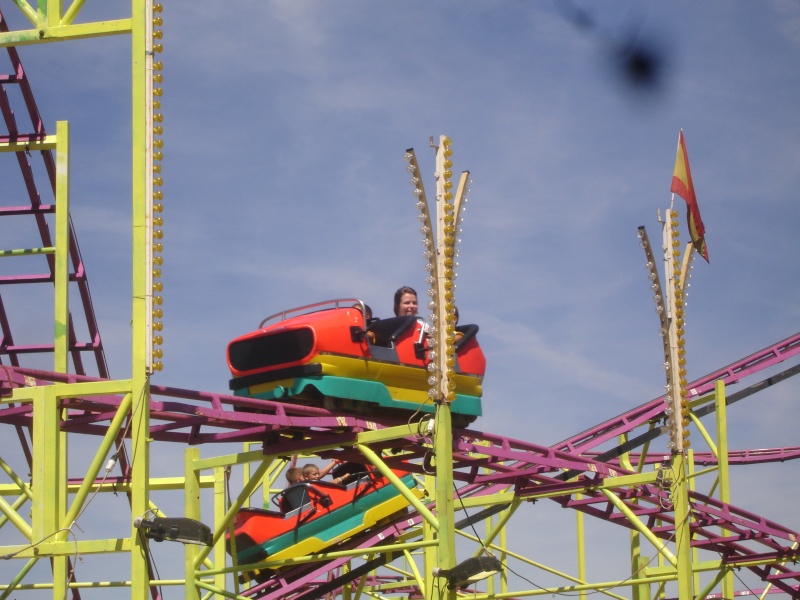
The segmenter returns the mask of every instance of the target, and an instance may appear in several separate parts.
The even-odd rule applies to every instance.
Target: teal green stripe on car
[[[312,377],[301,377],[295,378],[291,387],[279,386],[273,390],[252,395],[247,388],[236,390],[234,395],[269,400],[278,400],[288,397],[301,395],[307,387],[312,386],[323,395],[339,398],[344,398],[374,403],[387,408],[396,408],[413,411],[418,410],[429,413],[435,412],[435,405],[431,403],[421,404],[414,402],[393,399],[385,385],[379,382],[323,375]],[[451,405],[451,411],[457,414],[476,416],[482,416],[480,397],[471,395],[457,394],[455,400]]]

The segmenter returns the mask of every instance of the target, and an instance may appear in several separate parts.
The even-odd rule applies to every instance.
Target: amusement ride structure
[[[405,153],[424,236],[430,312],[422,409],[403,416],[354,411],[341,404],[311,404],[280,396],[286,386],[271,385],[271,399],[240,393],[228,395],[151,385],[150,376],[161,368],[161,315],[162,137],[160,106],[162,11],[149,0],[132,0],[131,18],[76,24],[84,2],[40,1],[35,9],[23,0],[16,4],[32,27],[12,32],[0,13],[0,44],[10,60],[0,71],[0,109],[7,129],[0,132],[2,159],[17,162],[25,195],[0,208],[0,217],[33,227],[39,240],[34,248],[0,248],[4,268],[0,290],[0,424],[5,436],[0,454],[1,599],[46,595],[57,599],[123,592],[131,597],[323,598],[512,598],[599,593],[614,598],[714,598],[773,594],[800,598],[798,532],[735,505],[730,497],[729,466],[798,459],[800,447],[729,452],[726,415],[728,407],[799,372],[800,334],[796,334],[692,382],[685,380],[681,296],[692,245],[688,245],[681,265],[676,212],[670,207],[662,226],[664,257],[655,256],[645,230],[639,230],[661,321],[667,382],[665,394],[549,447],[462,427],[451,415],[459,378],[453,283],[460,208],[468,190],[468,172],[453,180],[450,140],[443,135],[436,146],[435,191],[431,212],[414,151]],[[130,35],[132,63],[132,365],[129,379],[110,379],[81,254],[69,214],[69,124],[61,121],[48,133],[17,49],[22,46],[113,34]],[[236,547],[240,514],[255,513],[282,487],[282,474],[294,455],[364,465],[403,505],[311,550],[280,555],[264,552],[244,561]],[[571,509],[575,516],[575,570],[567,573],[513,551],[506,543],[510,528],[523,529],[537,502]],[[599,581],[587,578],[586,517],[622,527],[628,537],[626,576]],[[43,295],[53,309],[52,340],[31,339],[13,304]],[[172,477],[155,476],[150,470],[155,448],[167,446],[184,451]],[[160,542],[183,559],[181,576],[162,579],[153,546]],[[105,497],[113,498],[114,514],[103,516],[113,534],[82,527]],[[111,555],[127,564],[126,577],[111,580],[91,561]],[[68,453],[78,445],[94,449],[80,473],[75,473]],[[354,345],[367,338],[366,314],[351,332]],[[663,285],[656,266],[661,257],[666,267]],[[766,369],[779,372],[759,381]],[[750,573],[746,585],[738,573]]]

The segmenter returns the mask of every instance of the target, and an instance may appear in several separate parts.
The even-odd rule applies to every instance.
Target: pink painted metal
[[[28,78],[15,47],[6,47],[11,66],[11,73],[0,74],[0,110],[6,130],[0,132],[0,143],[42,141],[47,134]],[[78,342],[73,314],[69,315],[68,332],[70,353],[74,372],[81,374],[91,372],[103,378],[110,377],[96,320],[88,283],[75,232],[70,218],[69,235],[69,250],[71,269],[69,279],[76,285],[83,312],[82,318],[89,340],[85,342]],[[33,152],[15,152],[28,204],[0,207],[0,217],[12,217],[29,216],[35,223],[42,247],[52,247],[53,243],[46,215],[54,213],[54,205],[42,203],[42,195],[54,196],[55,184],[55,164],[52,152],[48,150]],[[28,354],[45,354],[54,352],[53,344],[14,339],[6,305],[3,300],[2,291],[8,285],[21,285],[40,286],[54,283],[54,260],[51,254],[40,259],[44,262],[41,272],[30,274],[0,275],[0,364],[20,365],[20,356]],[[37,182],[32,161],[37,155],[43,164],[46,181]],[[91,370],[84,364],[83,353],[92,354],[95,363]],[[0,11],[0,32],[8,32],[8,26]],[[24,115],[29,125],[19,124],[15,115]]]
[[[583,450],[594,447],[609,430],[630,432],[640,426],[650,427],[645,415],[658,420],[663,402],[658,398],[590,431],[602,432],[594,436],[582,433],[571,439],[581,442],[546,446],[473,430],[456,430],[453,451],[453,472],[459,498],[491,496],[511,487],[519,499],[547,494],[551,502],[630,529],[632,523],[596,489],[607,478],[630,474],[616,462]],[[242,412],[253,407],[247,398],[156,386],[151,389],[151,437],[156,441],[190,444],[261,441],[268,452],[273,445],[286,455],[302,453],[304,449],[328,446],[331,450],[319,453],[322,459],[358,460],[360,454],[351,448],[340,448],[342,441],[375,427],[396,426],[401,422],[370,416],[370,422],[353,415],[338,414],[319,408],[273,402],[258,402],[258,412]],[[692,546],[718,553],[725,563],[748,569],[780,590],[796,598],[800,591],[800,572],[794,565],[800,554],[793,546],[800,533],[739,507],[696,492],[690,492]],[[674,539],[675,526],[668,488],[648,483],[612,489],[613,493],[662,540]],[[285,571],[245,592],[248,597],[278,598],[290,588],[301,595],[339,587],[348,580],[336,570],[340,565],[335,561],[322,565],[300,566]],[[112,396],[66,399],[62,430],[77,433],[102,435],[122,398]],[[718,377],[742,381],[797,354],[799,336],[790,337],[698,380],[694,386],[711,386]],[[94,381],[91,377],[52,373],[17,367],[0,368],[0,392],[28,383]],[[386,463],[393,467],[392,451],[403,450],[399,459],[421,474],[425,472],[428,444],[422,444],[417,433],[410,432],[406,439],[385,441]],[[347,547],[368,549],[379,542],[387,543],[411,523],[418,522],[418,515],[410,515],[377,531],[369,531],[348,541]],[[800,456],[797,448],[755,450],[732,455],[733,462],[786,461]],[[0,410],[0,423],[29,425],[33,416],[29,407],[19,406]],[[769,560],[767,566],[747,566],[747,560]],[[372,448],[379,452],[384,449],[378,443]]]

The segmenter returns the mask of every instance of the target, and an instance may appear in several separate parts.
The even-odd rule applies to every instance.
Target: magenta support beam
[[[43,140],[47,134],[28,78],[15,47],[6,48],[11,65],[11,74],[0,74],[0,109],[7,133],[0,132],[0,142],[30,142]],[[68,336],[73,366],[76,373],[86,374],[82,355],[87,352],[93,354],[97,376],[108,379],[109,374],[80,251],[74,229],[70,219],[69,232],[69,251],[72,268],[69,281],[76,283],[90,342],[82,343],[77,342],[73,320],[74,315],[70,314]],[[45,215],[54,213],[54,205],[41,203],[42,188],[54,197],[55,183],[55,160],[50,150],[33,153],[41,157],[48,180],[38,187],[30,160],[32,156],[24,151],[15,153],[28,198],[29,206],[0,207],[0,217],[30,215],[35,221],[42,247],[53,247],[53,241]],[[13,343],[12,328],[5,306],[0,301],[0,365],[6,360],[13,365],[19,365],[19,354],[53,353],[53,344]],[[54,282],[54,263],[52,255],[45,255],[46,273],[11,276],[0,276],[0,291],[5,284],[22,285],[39,285]],[[7,89],[12,86],[18,90],[22,98],[22,105],[13,107]],[[29,132],[21,131],[16,118],[17,114],[26,116],[31,128]],[[0,11],[0,32],[8,32],[7,23]]]

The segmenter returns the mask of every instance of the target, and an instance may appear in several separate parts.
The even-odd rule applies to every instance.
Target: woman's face
[[[415,294],[410,293],[406,293],[401,296],[398,308],[398,316],[404,316],[409,315],[414,316],[417,314],[418,310],[417,298]]]

